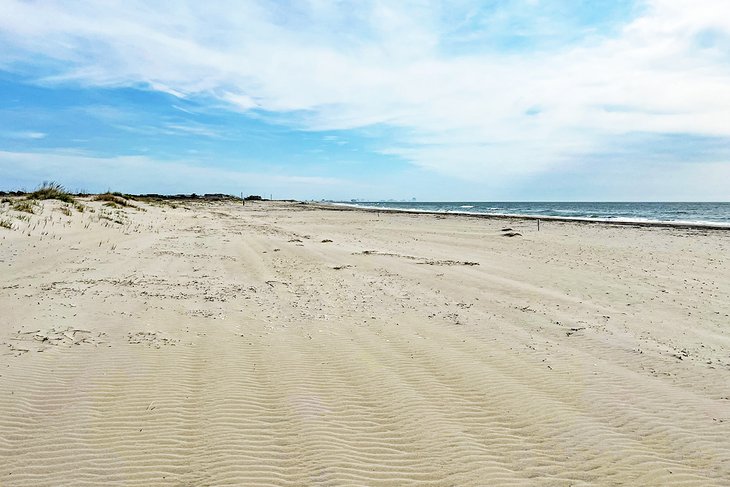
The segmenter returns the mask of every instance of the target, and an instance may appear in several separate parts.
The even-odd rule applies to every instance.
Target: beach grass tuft
[[[112,206],[112,207],[116,205],[124,207],[128,206],[133,207],[135,206],[128,202],[125,196],[118,192],[112,193],[106,192],[108,193],[98,194],[92,198],[96,201],[104,201],[107,206]]]
[[[65,188],[60,184],[52,181],[44,181],[34,192],[28,194],[27,198],[30,199],[46,200],[53,199],[59,200],[68,203],[74,203],[75,200],[71,194],[67,192]]]
[[[12,209],[16,211],[28,213],[33,214],[35,213],[35,205],[32,201],[23,200],[17,201],[12,205]]]
[[[8,229],[12,229],[13,227],[12,221],[11,221],[7,219],[0,219],[0,227]]]

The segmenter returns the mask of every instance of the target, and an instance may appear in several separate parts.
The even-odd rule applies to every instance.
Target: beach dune
[[[34,214],[24,215],[2,207],[13,228],[0,228],[0,486],[166,485],[569,486],[594,485],[727,486],[730,478],[730,235],[727,231],[620,226],[545,221],[538,232],[534,221],[367,212],[279,202],[190,201],[134,202],[135,207],[114,208],[89,200],[83,213],[65,210],[62,202],[44,201]],[[505,226],[520,235],[505,237]]]

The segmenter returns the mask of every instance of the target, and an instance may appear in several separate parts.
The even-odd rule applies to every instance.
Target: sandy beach
[[[496,486],[730,486],[730,231],[544,222],[538,233],[534,221],[330,210],[298,203],[213,201],[131,202],[135,207],[108,207],[99,201],[83,200],[83,213],[56,200],[39,203],[34,214],[15,212],[4,202],[0,214],[13,228],[0,228],[0,486],[221,486],[225,485]]]

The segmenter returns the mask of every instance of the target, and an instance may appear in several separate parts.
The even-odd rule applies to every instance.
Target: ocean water
[[[653,222],[723,226],[730,228],[730,202],[717,203],[695,202],[581,202],[348,202],[343,204],[360,207],[403,210],[421,212],[539,216],[595,220],[600,221]]]

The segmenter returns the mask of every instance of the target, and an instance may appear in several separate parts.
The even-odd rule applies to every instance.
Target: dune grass
[[[7,219],[0,219],[0,227],[8,229],[12,229],[13,227],[12,221]]]
[[[72,195],[66,191],[66,190],[61,184],[51,181],[45,181],[33,192],[27,195],[28,199],[46,200],[53,199],[73,204],[75,201]]]
[[[33,214],[35,213],[35,203],[31,201],[24,200],[20,200],[12,204],[11,208],[16,211],[28,213]]]
[[[126,207],[135,207],[130,203],[129,203],[125,197],[120,193],[108,193],[99,194],[93,197],[93,201],[103,201],[109,204],[109,206],[114,206],[116,205]]]

